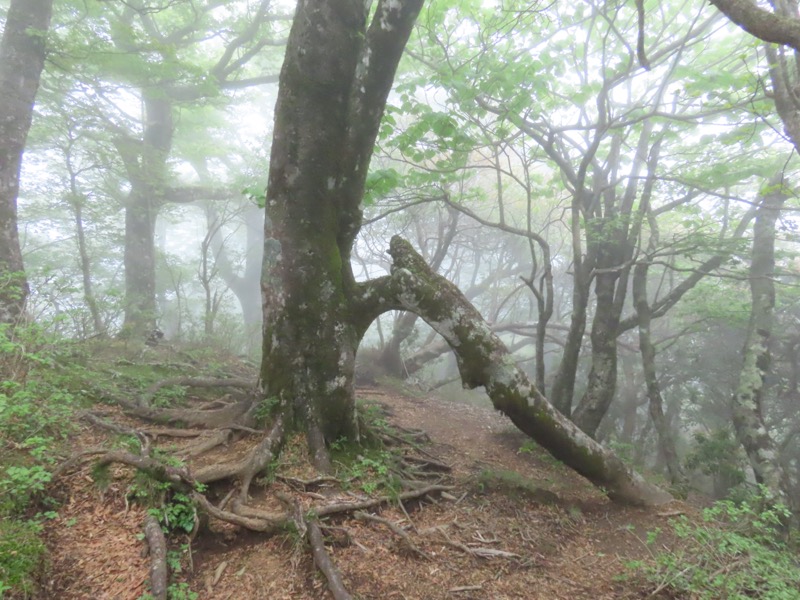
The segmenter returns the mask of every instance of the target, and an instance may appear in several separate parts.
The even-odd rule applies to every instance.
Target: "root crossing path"
[[[301,452],[292,452],[293,440],[287,440],[278,469],[268,482],[245,473],[245,495],[235,486],[222,498],[213,498],[215,482],[198,502],[210,523],[170,535],[166,552],[172,590],[197,593],[199,599],[250,599],[295,600],[330,598],[419,599],[611,599],[641,597],[641,589],[618,579],[627,561],[650,557],[643,541],[648,531],[667,525],[667,515],[691,509],[675,504],[670,511],[616,506],[588,482],[541,451],[488,404],[452,402],[432,394],[418,395],[365,387],[357,394],[387,427],[382,432],[385,451],[355,457],[339,471],[339,482],[315,474]],[[57,497],[63,503],[46,531],[52,563],[39,597],[72,600],[89,598],[138,600],[150,591],[152,563],[142,525],[153,521],[130,493],[134,475],[149,465],[119,449],[108,455],[112,440],[126,434],[146,437],[147,457],[167,452],[185,459],[191,473],[205,473],[224,456],[229,460],[244,460],[260,440],[246,418],[225,431],[172,428],[169,418],[159,426],[145,420],[144,408],[122,407],[88,415],[75,444],[78,456],[95,460],[74,460],[56,480]],[[95,483],[96,456],[108,463],[108,478],[102,491]],[[394,446],[402,446],[404,471],[398,473],[389,458]],[[381,479],[406,482],[405,488],[388,492],[381,487]],[[156,474],[180,486],[184,471]],[[233,403],[203,410],[227,410]],[[288,528],[278,515],[290,515]]]

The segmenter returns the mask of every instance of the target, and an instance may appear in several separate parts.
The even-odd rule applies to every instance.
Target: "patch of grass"
[[[27,598],[35,589],[36,574],[41,570],[45,558],[46,548],[39,536],[42,527],[37,523],[30,521],[22,521],[0,520],[0,598],[4,597],[7,592],[14,592]]]
[[[672,522],[674,533],[684,542],[680,549],[655,554],[652,563],[635,561],[628,564],[628,569],[644,579],[652,589],[701,600],[743,600],[754,598],[765,600],[800,600],[800,557],[786,538],[784,526],[790,515],[786,507],[772,505],[762,494],[743,502],[721,501],[704,510],[702,522],[696,524],[684,516]],[[654,545],[658,536],[658,530],[648,535],[648,545]]]
[[[477,483],[482,492],[497,492],[512,498],[523,498],[532,500],[541,504],[552,505],[561,503],[558,495],[550,491],[537,486],[534,482],[514,471],[485,469],[478,474]]]

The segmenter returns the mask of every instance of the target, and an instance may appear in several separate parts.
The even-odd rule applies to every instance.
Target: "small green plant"
[[[186,396],[186,387],[175,385],[173,386],[165,386],[159,389],[157,393],[151,402],[154,407],[165,408],[185,405]]]
[[[635,570],[659,590],[702,600],[744,600],[752,598],[767,600],[800,600],[800,559],[783,538],[784,524],[789,517],[787,509],[780,505],[773,505],[763,493],[743,502],[720,501],[704,511],[702,523],[694,523],[683,517],[673,522],[674,533],[685,542],[683,547],[675,551],[656,554],[654,564],[648,564],[638,561],[628,565],[629,570]],[[657,537],[655,533],[648,536],[648,544],[652,545]]]
[[[743,483],[745,479],[741,449],[731,430],[723,427],[709,433],[698,432],[694,436],[692,448],[685,461],[686,466],[689,470],[699,472],[712,478],[714,489],[714,495],[719,498],[728,496],[731,489]]]
[[[51,478],[51,474],[43,467],[39,465],[31,466],[11,466],[7,467],[0,482],[0,504],[0,511],[11,514],[22,512],[34,496],[44,491]]]
[[[254,410],[253,416],[258,427],[262,427],[265,425],[279,403],[279,400],[275,397],[268,397],[259,401]]]
[[[35,576],[42,565],[46,551],[45,545],[40,538],[41,526],[36,522],[24,521],[0,520],[0,598],[4,597],[5,592],[17,592],[26,598],[33,591],[35,583]]]
[[[173,583],[168,586],[167,593],[168,600],[195,600],[199,597],[198,593],[190,590],[188,583],[183,582],[181,583]]]
[[[149,513],[159,519],[163,529],[170,531],[181,530],[187,533],[191,533],[194,528],[196,520],[196,511],[194,505],[191,500],[186,494],[180,493],[173,493],[168,501],[164,502],[162,506],[149,509]]]

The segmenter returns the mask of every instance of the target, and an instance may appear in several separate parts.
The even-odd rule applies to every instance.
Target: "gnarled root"
[[[317,522],[313,520],[306,520],[307,536],[311,547],[315,565],[321,571],[328,581],[328,587],[332,594],[335,600],[352,600],[352,596],[346,589],[342,581],[340,572],[336,567],[326,550],[324,544],[324,539]]]

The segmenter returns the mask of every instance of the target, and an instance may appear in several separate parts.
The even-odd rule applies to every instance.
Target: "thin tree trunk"
[[[91,315],[95,334],[102,334],[106,331],[93,289],[91,273],[91,262],[88,251],[83,220],[82,205],[82,198],[73,195],[72,204],[77,236],[77,240],[84,295],[84,299]]]
[[[651,338],[651,310],[647,293],[647,278],[649,267],[648,262],[642,262],[635,267],[634,272],[632,290],[635,307],[639,321],[639,340],[642,363],[649,403],[649,413],[658,436],[658,447],[667,467],[671,482],[678,483],[684,479],[671,431],[663,409],[663,401],[655,363],[656,350]]]
[[[43,68],[46,48],[46,35],[50,25],[53,0],[11,0],[0,47],[0,323],[14,324],[22,317],[29,289],[25,273],[19,241],[17,218],[17,204],[22,159],[33,114],[33,108]]]
[[[594,436],[614,397],[616,391],[617,371],[617,337],[616,333],[619,317],[614,301],[614,297],[618,278],[617,274],[601,274],[596,277],[596,307],[591,332],[591,366],[586,391],[572,415],[573,421],[590,436]]]

